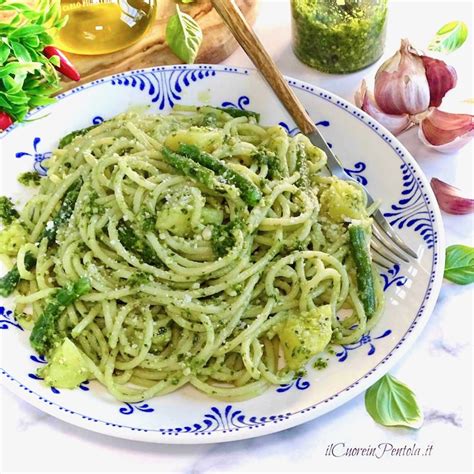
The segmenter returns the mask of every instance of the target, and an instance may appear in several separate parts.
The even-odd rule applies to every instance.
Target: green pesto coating
[[[52,221],[52,225],[46,226],[40,238],[40,239],[47,238],[49,246],[55,243],[57,232],[60,227],[68,222],[72,214],[83,183],[81,179],[77,179],[71,186],[66,193],[57,214]]]
[[[303,150],[300,148],[297,152],[296,169],[300,174],[300,179],[296,183],[297,186],[304,189],[308,189],[310,185],[309,174],[308,164],[306,156]]]
[[[181,144],[179,148],[179,152],[199,164],[213,171],[217,175],[221,177],[229,184],[233,185],[239,189],[242,200],[251,206],[255,206],[262,198],[262,192],[252,182],[233,170],[217,159],[206,153],[201,151],[194,145]]]
[[[329,73],[347,73],[361,69],[373,63],[382,55],[384,46],[387,10],[387,0],[292,0],[293,38],[293,48],[296,55],[301,61],[321,71]]]
[[[48,354],[63,337],[58,330],[57,323],[64,310],[82,296],[91,291],[91,283],[88,278],[84,277],[77,281],[59,290],[47,305],[45,309],[36,322],[30,336],[30,342],[33,348],[40,354]]]
[[[365,229],[362,225],[350,225],[349,230],[350,244],[352,257],[354,261],[356,269],[358,293],[363,305],[363,306],[368,319],[375,313],[376,307],[376,300],[370,252]]]
[[[0,196],[0,223],[5,226],[9,225],[19,217],[19,214],[15,208],[11,199],[5,196]]]
[[[158,256],[150,245],[144,239],[139,237],[134,229],[124,221],[120,220],[118,227],[118,233],[120,242],[126,250],[138,256],[139,259],[144,263],[161,268],[162,263]]]
[[[34,171],[32,172],[27,172],[23,173],[18,176],[18,182],[24,186],[27,187],[38,187],[40,184],[41,180],[41,176],[38,172]]]
[[[263,148],[252,154],[251,158],[261,165],[266,165],[268,168],[268,175],[270,179],[281,179],[281,167],[278,158],[274,152]]]
[[[235,230],[242,227],[242,223],[236,219],[226,224],[220,225],[214,225],[212,231],[211,241],[212,247],[214,254],[218,257],[222,257],[228,254],[231,248],[235,246],[236,240],[234,234]]]

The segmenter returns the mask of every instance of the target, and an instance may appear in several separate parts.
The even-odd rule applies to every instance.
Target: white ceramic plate
[[[13,319],[11,301],[0,299],[0,379],[11,390],[38,408],[69,423],[113,436],[152,442],[171,443],[221,442],[259,436],[285,429],[315,418],[343,404],[379,379],[412,345],[429,318],[440,289],[444,259],[443,231],[438,207],[425,177],[412,157],[396,139],[371,118],[337,96],[306,83],[290,79],[290,84],[339,156],[350,174],[369,189],[373,196],[382,199],[382,210],[400,234],[420,255],[419,263],[397,265],[382,274],[387,298],[387,305],[380,323],[356,343],[346,346],[336,346],[327,368],[320,371],[310,368],[307,375],[288,385],[269,389],[264,395],[248,401],[231,404],[214,400],[187,386],[175,393],[141,403],[132,404],[117,402],[96,382],[86,383],[73,391],[45,387],[34,373],[44,360],[35,355],[28,342],[28,334]],[[1,136],[1,194],[19,198],[25,193],[15,180],[19,173],[33,168],[43,173],[42,162],[57,144],[59,138],[68,132],[110,118],[134,105],[149,104],[154,111],[164,113],[175,104],[203,104],[247,108],[261,113],[263,125],[279,123],[292,134],[296,132],[292,121],[268,87],[255,71],[229,67],[200,65],[196,66],[173,66],[129,72],[96,81],[61,95],[55,105],[31,113],[29,118],[38,120],[12,127]]]

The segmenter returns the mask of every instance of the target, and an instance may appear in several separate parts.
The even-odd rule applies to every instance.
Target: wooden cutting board
[[[63,90],[68,90],[80,84],[113,74],[130,70],[160,65],[176,64],[182,62],[174,55],[165,42],[165,32],[167,20],[175,11],[176,2],[172,0],[158,0],[157,15],[155,23],[144,37],[136,43],[128,48],[109,54],[92,56],[78,55],[66,53],[81,74],[81,82],[75,82],[68,80],[63,81]],[[210,0],[198,0],[194,3],[188,4],[180,4],[181,10],[191,15],[199,24],[203,32],[204,39],[197,58],[196,63],[218,63],[226,59],[238,46],[231,34],[211,5]],[[239,7],[248,20],[253,24],[257,14],[258,0],[235,0]]]

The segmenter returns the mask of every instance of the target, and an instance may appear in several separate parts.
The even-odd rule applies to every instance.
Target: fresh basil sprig
[[[180,59],[189,64],[193,63],[197,56],[203,37],[201,29],[195,20],[189,15],[181,11],[178,5],[176,5],[176,14],[170,17],[167,24],[166,33],[166,40],[169,47]]]
[[[366,391],[365,396],[365,405],[367,411],[374,421],[384,426],[403,426],[417,429],[423,424],[423,414],[411,389],[388,373]]]
[[[446,257],[444,274],[444,278],[454,283],[462,285],[466,285],[474,282],[474,248],[464,245],[451,245],[446,250]]]
[[[453,52],[462,46],[466,40],[468,35],[468,27],[463,21],[453,21],[444,25],[437,31],[436,35],[429,44],[428,49],[431,51],[435,51],[445,53]]]
[[[45,46],[52,44],[51,32],[62,27],[67,19],[61,19],[59,0],[40,0],[32,7],[20,2],[16,2],[9,0],[0,0],[0,12],[11,12],[13,16],[8,22],[0,23],[0,110],[10,115],[13,119],[21,121],[31,108],[48,104],[55,101],[50,96],[59,89],[59,77],[53,66],[55,61],[47,58],[42,52]]]

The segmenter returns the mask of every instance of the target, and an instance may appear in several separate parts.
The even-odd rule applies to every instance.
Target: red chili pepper
[[[80,74],[63,52],[53,46],[46,46],[43,51],[43,54],[48,58],[54,56],[58,56],[60,61],[59,66],[54,66],[58,71],[68,78],[75,81],[80,81]]]
[[[13,124],[13,120],[10,115],[5,112],[1,111],[0,112],[0,131],[2,130],[6,130],[9,126]]]

